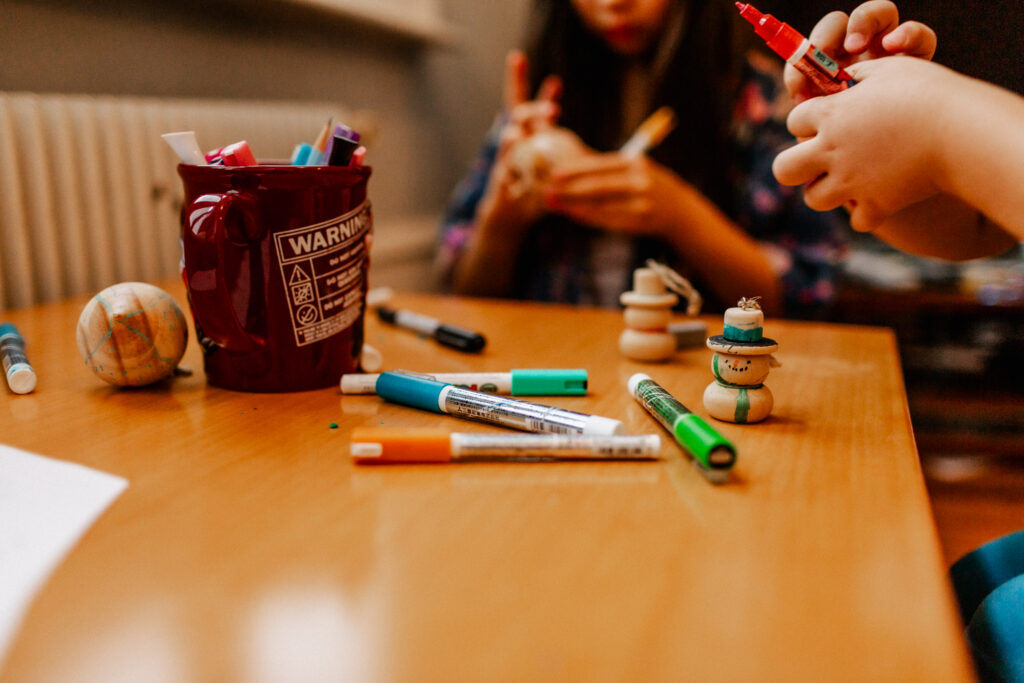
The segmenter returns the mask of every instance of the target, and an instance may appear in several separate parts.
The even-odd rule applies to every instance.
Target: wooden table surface
[[[84,298],[7,314],[22,332],[40,380],[34,394],[0,398],[0,443],[124,476],[131,484],[55,571],[30,609],[0,675],[6,681],[925,681],[971,679],[912,435],[894,338],[887,329],[766,320],[766,334],[780,342],[779,367],[766,379],[777,400],[773,415],[762,425],[715,424],[740,451],[731,483],[716,487],[704,480],[666,437],[660,461],[633,463],[484,463],[406,466],[354,466],[348,459],[348,434],[354,426],[443,426],[455,431],[492,431],[498,428],[385,403],[374,396],[342,396],[335,388],[292,394],[244,394],[207,387],[194,334],[184,361],[196,373],[143,389],[117,390],[91,375],[76,350],[74,329]],[[709,349],[682,351],[666,364],[642,364],[624,359],[616,349],[623,318],[613,311],[401,294],[391,303],[485,332],[490,342],[482,355],[462,355],[409,332],[367,320],[367,340],[382,351],[387,370],[496,371],[519,367],[585,367],[590,373],[590,395],[539,399],[551,405],[622,419],[630,434],[665,433],[626,392],[626,379],[636,371],[647,372],[697,413],[711,374]],[[708,318],[713,333],[721,332],[721,316]],[[183,288],[167,286],[184,308]]]

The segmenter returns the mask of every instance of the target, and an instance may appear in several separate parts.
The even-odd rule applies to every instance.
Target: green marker
[[[712,482],[719,483],[725,480],[736,459],[736,451],[732,444],[719,434],[699,416],[690,411],[649,376],[643,373],[635,373],[628,381],[628,387],[631,394],[673,437],[677,443],[691,454],[700,471]]]

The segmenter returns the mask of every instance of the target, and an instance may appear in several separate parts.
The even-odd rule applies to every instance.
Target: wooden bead
[[[713,373],[716,379],[729,384],[742,385],[747,386],[761,384],[767,376],[771,368],[771,356],[765,355],[751,355],[729,354],[719,352],[713,355],[711,364]]]
[[[625,326],[632,328],[642,330],[657,330],[662,331],[666,330],[668,325],[672,318],[672,311],[668,308],[664,307],[658,308],[644,308],[629,306],[624,309],[623,313]]]
[[[706,389],[703,396],[703,404],[708,413],[714,418],[724,421],[743,424],[762,421],[771,413],[774,403],[773,395],[766,385],[758,388],[731,387],[713,381]]]
[[[187,323],[181,309],[171,295],[155,286],[139,282],[126,282],[110,286],[94,296],[84,307],[77,324],[77,343],[86,365],[101,379],[117,386],[145,386],[171,375],[184,354],[188,337]]]
[[[666,360],[676,351],[676,339],[673,334],[666,332],[656,332],[644,331],[627,328],[621,332],[619,339],[619,350],[625,356],[634,360],[651,361]]]

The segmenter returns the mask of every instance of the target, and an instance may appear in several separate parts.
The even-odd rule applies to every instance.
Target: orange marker
[[[629,460],[657,458],[661,444],[660,437],[654,434],[637,436],[614,435],[608,436],[548,434],[452,433],[436,429],[356,428],[352,433],[350,453],[354,461],[361,464],[386,463],[443,463],[455,461],[484,460],[534,461],[567,460]]]

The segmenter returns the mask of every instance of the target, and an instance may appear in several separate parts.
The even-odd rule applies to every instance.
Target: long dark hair
[[[661,105],[673,106],[679,125],[649,156],[671,168],[727,211],[728,194],[729,121],[739,79],[742,52],[733,3],[722,0],[673,0],[684,5],[683,24],[660,81],[655,84],[651,111]],[[530,79],[534,91],[546,74],[560,75],[564,83],[562,124],[579,134],[590,146],[602,151],[612,150],[622,143],[622,84],[625,62],[585,27],[569,0],[536,0],[526,47],[530,65]]]

